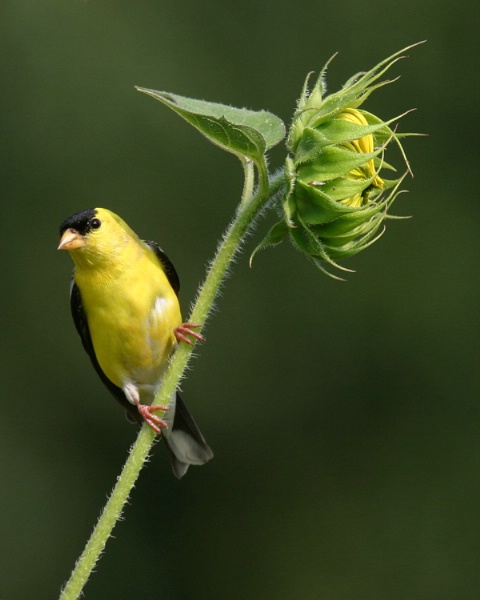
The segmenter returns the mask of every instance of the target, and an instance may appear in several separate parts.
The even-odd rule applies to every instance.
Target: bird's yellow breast
[[[174,330],[181,322],[181,313],[177,297],[157,259],[149,249],[139,247],[136,243],[129,252],[124,252],[124,259],[117,259],[115,263],[92,269],[84,268],[75,270],[75,279],[80,291],[97,360],[107,377],[118,387],[123,387],[128,380],[141,385],[158,385],[169,357],[176,344]]]

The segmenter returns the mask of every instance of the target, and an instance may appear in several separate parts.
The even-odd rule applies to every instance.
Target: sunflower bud
[[[377,80],[401,57],[399,52],[388,58],[366,73],[360,73],[348,80],[341,90],[331,95],[325,95],[325,66],[312,89],[308,89],[309,75],[306,80],[289,133],[287,144],[290,154],[286,161],[285,172],[287,184],[283,204],[284,219],[275,225],[256,250],[277,243],[288,236],[296,247],[310,258],[324,272],[326,263],[342,269],[337,261],[355,254],[368,247],[382,235],[388,209],[396,198],[405,175],[395,179],[387,179],[383,172],[396,170],[383,159],[387,148],[392,142],[398,146],[409,172],[408,163],[400,141],[401,136],[390,127],[404,115],[385,121],[359,107],[374,90],[390,82]]]

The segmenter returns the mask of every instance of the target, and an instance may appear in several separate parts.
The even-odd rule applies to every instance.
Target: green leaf
[[[310,224],[319,224],[328,223],[337,219],[344,214],[356,213],[363,209],[360,207],[350,207],[335,201],[329,196],[323,193],[321,189],[304,183],[300,180],[296,181],[294,196],[296,205],[303,221]]]
[[[355,169],[360,168],[383,151],[382,147],[370,153],[351,151],[340,146],[333,146],[329,145],[319,150],[317,154],[309,153],[307,163],[304,156],[299,157],[295,162],[298,171],[301,169],[301,175],[304,180],[326,180],[343,176]]]
[[[282,140],[285,134],[285,127],[283,121],[271,113],[264,111],[255,111],[236,108],[221,104],[183,97],[175,94],[137,87],[137,90],[153,97],[173,110],[219,147],[236,155],[242,160],[246,157],[252,160],[258,165],[264,165],[264,153]]]
[[[324,145],[339,144],[359,139],[370,134],[376,134],[381,130],[385,130],[384,137],[386,141],[392,135],[389,126],[392,122],[400,119],[403,115],[398,116],[385,122],[381,121],[377,123],[365,126],[359,125],[343,119],[335,118],[325,122],[319,125],[316,130],[325,140]]]
[[[362,207],[351,213],[342,215],[336,220],[318,225],[314,224],[310,227],[317,237],[321,238],[327,242],[330,238],[340,238],[355,230],[358,232],[354,235],[359,235],[358,230],[363,225],[365,230],[369,229],[369,223],[378,213],[383,211],[383,219],[385,216],[385,212],[387,201],[369,206]]]
[[[323,261],[341,270],[351,272],[351,270],[336,263],[329,254],[325,245],[318,239],[315,236],[307,226],[290,229],[290,237],[297,249],[306,254],[310,259],[314,259],[314,264],[320,268],[318,261]],[[323,269],[321,269],[328,274],[330,273]]]
[[[391,137],[392,133],[388,126],[394,119],[384,123],[381,120],[379,123],[365,126],[350,122],[343,119],[332,119],[320,124],[316,128],[306,127],[304,131],[296,153],[296,163],[304,163],[315,158],[322,151],[324,147],[336,144],[342,144],[356,140],[368,135],[373,134],[381,130],[385,130],[388,134],[384,135],[385,141]]]
[[[250,259],[249,263],[251,267],[252,265],[253,259],[257,252],[273,246],[277,245],[282,242],[284,238],[288,235],[289,228],[285,221],[282,220],[276,223],[269,231],[261,242],[257,246],[252,253]]]

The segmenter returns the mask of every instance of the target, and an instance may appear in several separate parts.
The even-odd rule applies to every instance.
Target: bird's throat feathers
[[[95,238],[90,235],[85,247],[69,252],[77,270],[95,270],[107,272],[114,276],[120,271],[124,270],[126,265],[134,265],[137,260],[141,260],[143,253],[140,240],[127,234],[127,232],[121,230],[112,235],[99,235],[95,231]]]
[[[106,295],[115,294],[115,290],[119,289],[121,294],[129,295],[138,293],[147,296],[157,288],[162,289],[165,276],[162,269],[152,259],[151,252],[142,241],[129,237],[123,237],[105,245],[100,239],[94,248],[88,247],[71,253],[75,263],[74,278],[84,296],[89,289],[96,297]],[[145,278],[149,283],[146,289],[144,284]]]

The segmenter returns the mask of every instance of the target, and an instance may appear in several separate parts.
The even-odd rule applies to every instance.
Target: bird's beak
[[[74,229],[67,229],[63,234],[61,238],[58,250],[73,250],[81,248],[86,246],[86,242],[84,237],[79,232]]]

